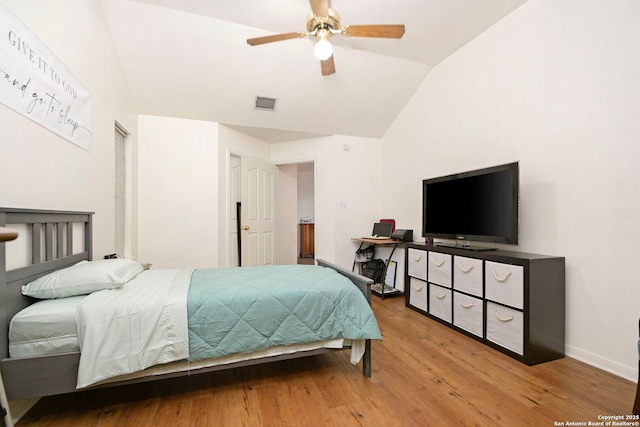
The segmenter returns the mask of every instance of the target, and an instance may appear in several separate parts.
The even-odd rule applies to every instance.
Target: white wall
[[[199,268],[216,267],[218,263],[219,220],[218,209],[219,184],[218,179],[218,123],[142,115],[139,119],[139,199],[139,261],[152,263],[154,268]]]
[[[389,196],[389,215],[420,230],[421,179],[520,160],[521,198],[520,251],[566,256],[567,354],[627,378],[637,380],[637,331],[640,296],[636,264],[640,256],[640,191],[636,183],[640,182],[640,78],[640,3],[634,0],[584,1],[531,0],[435,68],[382,141],[382,158],[402,157],[404,163],[382,182]]]
[[[315,256],[351,269],[356,245],[351,238],[370,234],[374,222],[381,217],[381,196],[377,189],[383,177],[376,166],[380,161],[380,141],[375,139],[332,136],[271,145],[271,162],[275,164],[299,163],[313,161],[315,165],[315,240]]]
[[[351,268],[356,244],[350,238],[370,234],[373,223],[383,216],[380,205],[379,183],[384,177],[371,166],[379,163],[380,140],[338,136],[276,144],[270,144],[225,126],[214,123],[152,116],[140,116],[140,189],[139,204],[140,240],[139,259],[160,268],[174,268],[182,266],[202,266],[205,258],[208,266],[228,266],[229,224],[228,171],[230,154],[245,156],[285,166],[296,163],[315,162],[315,234],[316,256]],[[209,265],[214,241],[217,247],[217,263]],[[218,228],[215,233],[206,229],[210,216]],[[180,210],[166,205],[172,201],[182,201]],[[209,204],[211,193],[217,200],[216,208]],[[157,234],[158,228],[170,233],[170,237]],[[217,151],[217,158],[210,150],[213,145]],[[289,233],[293,243],[297,235]],[[197,232],[201,236],[195,241]]]
[[[235,206],[230,200],[230,186],[229,175],[231,155],[250,157],[258,160],[269,161],[269,144],[225,126],[211,122],[142,115],[140,119],[139,156],[139,261],[152,263],[155,268],[221,267],[230,266],[230,245],[236,243],[230,241],[230,215]]]
[[[2,4],[14,13],[55,55],[77,77],[93,96],[93,150],[87,152],[3,105],[0,105],[0,158],[4,159],[0,172],[0,205],[7,207],[94,211],[94,257],[114,252],[114,121],[118,121],[131,133],[128,142],[134,145],[134,158],[137,135],[137,118],[110,34],[100,0],[0,0]]]
[[[217,123],[164,117],[141,115],[139,121],[140,130],[139,145],[139,261],[152,263],[155,268],[214,267],[223,267],[231,265],[231,250],[230,227],[231,209],[235,209],[235,203],[231,204],[229,175],[231,155],[248,157],[269,162],[269,143]]]

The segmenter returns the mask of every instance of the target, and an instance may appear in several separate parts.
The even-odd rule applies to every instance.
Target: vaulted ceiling
[[[312,9],[306,0],[102,0],[133,99],[142,114],[166,116],[220,122],[270,142],[300,139],[312,136],[335,134],[378,138],[382,137],[433,67],[526,1],[525,0],[333,0],[330,6],[340,14],[343,25],[374,24],[405,24],[406,32],[402,39],[388,39],[332,37],[336,73],[322,77],[319,60],[313,54],[314,39],[308,37],[255,46],[247,45],[247,38],[305,30],[306,17]],[[277,98],[274,112],[255,108],[256,97]]]

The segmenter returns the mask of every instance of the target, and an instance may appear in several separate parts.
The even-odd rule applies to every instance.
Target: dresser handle
[[[438,264],[438,261],[434,258],[433,257],[431,258],[433,263],[436,267],[440,267],[445,263],[445,259],[442,259]]]
[[[412,257],[416,262],[421,260],[422,256],[423,255],[418,255],[412,254]]]
[[[460,270],[464,273],[467,273],[471,271],[471,270],[476,266],[472,264],[469,268],[465,269],[463,264],[461,261],[459,265]]]
[[[434,289],[434,294],[435,294],[437,298],[442,299],[443,299],[447,296],[446,293],[441,295],[435,290]]]
[[[496,317],[501,321],[504,322],[508,322],[514,320],[515,317],[513,316],[511,316],[507,318],[502,318],[499,313],[497,309],[495,312]]]
[[[413,286],[414,290],[419,291],[423,290],[424,286],[425,285],[419,285],[419,286],[414,284]]]
[[[507,280],[512,273],[509,270],[503,278],[499,278],[498,274],[495,269],[492,269],[493,275],[496,280],[500,282],[503,282]]]
[[[467,308],[471,308],[475,306],[475,304],[471,303],[470,304],[466,304],[462,301],[464,300],[460,300],[459,302],[462,307]]]

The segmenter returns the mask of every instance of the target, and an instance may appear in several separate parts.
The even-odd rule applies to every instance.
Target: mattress
[[[76,308],[86,296],[64,298],[39,301],[29,306],[14,316],[10,325],[9,335],[11,340],[10,345],[10,357],[16,358],[25,357],[57,354],[80,351],[76,329]],[[348,345],[352,347],[351,362],[355,364],[360,360],[364,351],[364,341],[356,341],[340,339],[323,341],[304,344],[280,346],[252,353],[238,354],[222,358],[202,360],[198,362],[191,362],[187,361],[156,366],[134,374],[121,376],[104,382],[105,383],[116,381],[133,379],[147,376],[189,371],[209,367],[229,364],[266,357],[270,357],[323,348],[338,349]]]
[[[87,296],[75,296],[66,298],[43,300],[37,302],[27,307],[14,316],[9,327],[9,349],[10,357],[26,357],[79,351],[79,347],[76,323],[76,311],[79,304]]]

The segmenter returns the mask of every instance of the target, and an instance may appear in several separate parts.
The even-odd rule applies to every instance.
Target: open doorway
[[[314,190],[315,186],[314,163],[301,163],[297,165],[297,194],[298,240],[298,253],[297,264],[315,264],[315,206],[314,201],[315,197]]]
[[[278,260],[280,264],[313,264],[315,260],[315,192],[314,162],[309,162],[278,165],[277,219],[278,223],[277,231],[278,237]]]

